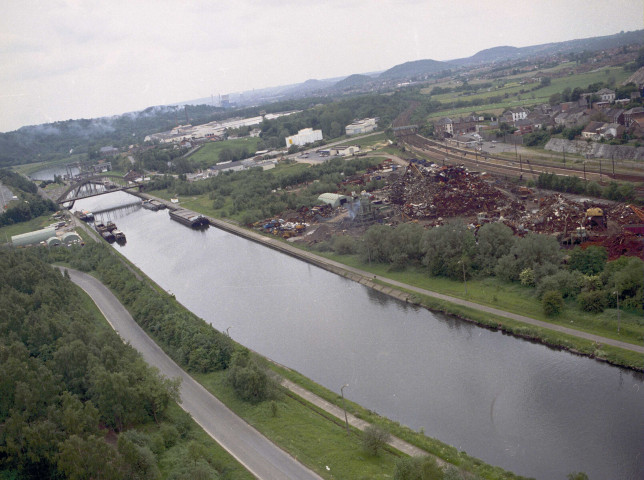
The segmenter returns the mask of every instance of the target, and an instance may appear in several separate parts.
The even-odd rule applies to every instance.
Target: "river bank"
[[[498,330],[511,335],[577,354],[641,372],[644,371],[644,347],[554,324],[490,307],[452,296],[438,293],[399,282],[383,276],[344,264],[295,246],[276,237],[264,235],[224,220],[206,216],[212,226],[252,241],[324,269],[330,272],[407,303],[420,306],[436,312],[444,313],[489,329]],[[146,199],[152,199],[165,203],[169,209],[178,208],[175,204],[149,194],[134,192],[136,196]]]

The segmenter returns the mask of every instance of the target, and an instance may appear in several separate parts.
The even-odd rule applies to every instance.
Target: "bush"
[[[249,351],[245,349],[236,353],[233,358],[227,377],[236,394],[243,400],[253,403],[258,403],[268,398],[273,390],[272,382],[268,375],[266,367],[260,364],[257,359],[251,356]]]
[[[521,285],[528,286],[535,286],[535,276],[534,272],[535,271],[530,268],[526,268],[521,272],[519,277]]]
[[[562,312],[565,306],[563,298],[560,292],[551,290],[544,293],[542,299],[542,304],[543,310],[546,316],[555,316]]]
[[[603,312],[607,305],[607,301],[606,292],[599,290],[589,291],[580,293],[577,297],[577,302],[581,310],[592,313],[599,313]]]
[[[396,463],[393,476],[394,480],[440,480],[445,478],[444,474],[434,458],[429,456],[423,457],[408,457],[399,459]],[[462,478],[456,468],[449,468],[450,478],[458,479]]]
[[[390,434],[380,426],[375,425],[371,425],[364,430],[362,438],[362,446],[365,451],[374,456],[378,456],[380,452],[388,442],[390,438]]]
[[[584,283],[584,279],[583,275],[576,271],[571,272],[567,271],[560,271],[552,275],[546,276],[541,279],[538,284],[536,293],[538,298],[542,298],[546,291],[556,291],[560,293],[563,298],[574,297],[580,292]]]
[[[344,255],[356,253],[357,249],[356,244],[354,239],[348,236],[343,235],[334,237],[333,242],[333,248],[335,252],[341,255]]]

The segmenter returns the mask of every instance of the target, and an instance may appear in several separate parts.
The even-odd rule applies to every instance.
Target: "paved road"
[[[161,349],[135,322],[129,313],[107,287],[90,275],[71,269],[67,269],[73,282],[80,286],[93,300],[111,325],[123,339],[140,352],[148,363],[158,368],[162,374],[170,378],[181,378],[181,405],[206,432],[256,477],[263,480],[321,480],[320,476],[310,470],[275,445],[237,416],[171,360]]]

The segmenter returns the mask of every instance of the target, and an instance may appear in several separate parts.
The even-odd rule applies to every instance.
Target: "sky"
[[[539,0],[530,2],[511,0],[319,0],[315,2],[304,0],[108,0],[6,0],[0,3],[0,133],[26,126],[63,120],[113,115],[209,96],[302,82],[312,78],[323,79],[384,70],[403,62],[423,59],[446,60],[470,56],[483,49],[504,45],[519,47],[637,30],[644,27],[644,2],[640,0]]]

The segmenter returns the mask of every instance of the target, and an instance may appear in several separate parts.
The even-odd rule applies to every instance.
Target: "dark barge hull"
[[[201,215],[195,213],[191,211],[185,209],[169,210],[170,218],[192,228],[200,228],[209,226],[209,222],[207,218]]]

